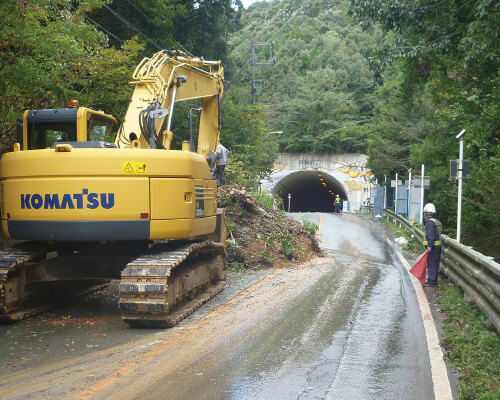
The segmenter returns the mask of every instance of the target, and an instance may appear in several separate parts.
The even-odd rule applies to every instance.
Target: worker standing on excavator
[[[440,263],[441,251],[441,239],[442,225],[440,221],[435,218],[436,209],[433,203],[427,203],[424,208],[425,239],[423,243],[426,248],[426,252],[428,253],[427,263],[428,275],[427,281],[424,286],[429,287],[434,287],[438,285],[438,272]]]
[[[215,175],[219,186],[223,186],[226,184],[225,177],[225,168],[230,151],[224,147],[220,142],[218,145],[216,156],[216,168]]]

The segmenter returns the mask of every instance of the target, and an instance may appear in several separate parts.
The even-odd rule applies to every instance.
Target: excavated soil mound
[[[320,250],[313,234],[306,230],[302,224],[288,217],[278,210],[265,206],[257,201],[241,186],[234,184],[218,188],[218,207],[225,208],[226,222],[228,233],[226,250],[228,266],[237,269],[245,267],[281,266],[304,262],[320,254]]]

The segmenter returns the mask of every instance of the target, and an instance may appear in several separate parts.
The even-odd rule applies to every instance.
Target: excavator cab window
[[[117,130],[117,126],[115,122],[111,119],[101,115],[89,114],[87,125],[87,141],[101,141],[111,143],[114,141],[113,135]]]
[[[55,110],[43,110],[29,111],[26,119],[27,129],[27,148],[31,150],[36,149],[43,149],[52,147],[56,142],[69,142],[77,140],[77,125],[76,110]]]

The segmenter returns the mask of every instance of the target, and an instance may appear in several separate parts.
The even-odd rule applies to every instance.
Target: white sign
[[[419,175],[415,175],[413,181],[415,185],[415,187],[422,187],[422,183],[421,176]],[[426,189],[430,188],[430,177],[428,176],[424,176],[423,185],[424,188]]]
[[[395,188],[396,187],[402,185],[402,180],[391,180],[391,187]]]

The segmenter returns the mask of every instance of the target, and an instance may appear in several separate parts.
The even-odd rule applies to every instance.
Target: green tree
[[[134,39],[124,43],[121,49],[107,48],[107,37],[94,26],[86,23],[85,12],[101,5],[100,1],[80,1],[76,7],[63,0],[48,0],[29,3],[7,0],[0,3],[0,90],[2,97],[0,104],[0,144],[2,152],[11,147],[15,139],[15,121],[20,118],[25,109],[64,107],[71,98],[78,98],[81,104],[92,105],[113,111],[126,100],[128,95],[124,89],[133,69],[127,64],[136,57],[141,47]]]

